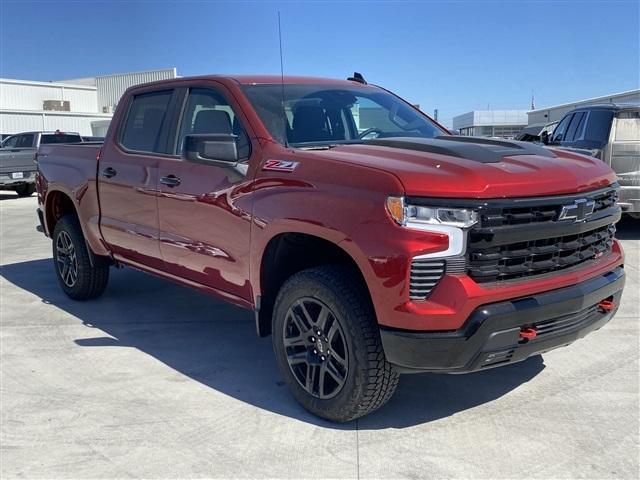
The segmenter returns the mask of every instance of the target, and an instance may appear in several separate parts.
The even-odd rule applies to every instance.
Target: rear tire
[[[36,189],[35,184],[23,184],[15,187],[16,194],[20,197],[28,197],[32,195],[35,191]]]
[[[318,416],[334,422],[347,422],[368,414],[384,405],[392,397],[398,382],[399,374],[393,366],[386,361],[374,312],[369,297],[361,281],[351,270],[337,266],[323,266],[302,271],[289,278],[282,287],[275,302],[272,333],[273,345],[278,365],[294,397],[305,409]]]
[[[64,216],[57,222],[52,236],[54,269],[60,285],[65,294],[75,300],[86,300],[95,298],[101,295],[107,286],[109,275],[109,265],[92,265],[89,252],[77,216],[69,214]]]

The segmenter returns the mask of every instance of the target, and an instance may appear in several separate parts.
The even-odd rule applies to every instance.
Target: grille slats
[[[534,324],[537,331],[537,338],[552,334],[557,334],[572,330],[585,322],[598,313],[597,306],[594,305],[580,312],[549,320]]]
[[[597,257],[610,251],[612,247],[615,228],[612,224],[595,230],[581,234],[503,245],[486,249],[482,248],[477,248],[471,243],[469,250],[469,275],[479,282],[500,281],[547,273],[571,267]]]
[[[445,268],[445,263],[443,260],[423,259],[413,259],[411,266],[409,295],[411,300],[423,300],[427,298],[435,286],[444,274]]]
[[[481,223],[484,228],[493,227],[526,225],[524,224],[542,224],[555,221],[559,213],[563,203],[558,201],[543,205],[536,205],[505,207],[495,207],[490,204],[481,211],[480,219]],[[614,206],[617,200],[617,192],[614,188],[599,192],[588,197],[595,202],[593,214],[596,214],[601,211]]]
[[[613,244],[615,214],[619,215],[617,187],[574,196],[543,197],[528,199],[515,199],[510,202],[490,201],[479,207],[480,221],[469,232],[467,248],[467,273],[478,282],[495,282],[544,274],[576,266],[586,261],[594,259],[610,251]],[[594,203],[593,211],[586,220],[594,222],[591,229],[586,232],[584,223],[574,225],[569,221],[558,220],[563,207],[585,199]]]

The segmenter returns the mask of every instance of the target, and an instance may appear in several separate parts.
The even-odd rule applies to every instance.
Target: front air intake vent
[[[410,282],[410,300],[425,300],[442,277],[445,271],[445,264],[444,260],[425,259],[414,259],[411,265]]]

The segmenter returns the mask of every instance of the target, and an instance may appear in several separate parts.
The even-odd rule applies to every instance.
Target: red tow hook
[[[537,329],[533,327],[523,327],[520,332],[519,334],[520,338],[529,340],[533,339],[537,337]]]
[[[612,311],[615,307],[615,303],[611,300],[603,300],[598,303],[598,305],[599,309],[604,313]]]

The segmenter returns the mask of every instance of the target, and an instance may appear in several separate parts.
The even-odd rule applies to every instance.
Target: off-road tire
[[[75,215],[69,214],[59,219],[55,226],[52,238],[54,268],[59,284],[66,295],[75,300],[87,300],[99,297],[105,291],[109,277],[109,265],[92,265],[90,259],[88,248],[78,220]],[[60,236],[65,234],[72,243],[77,267],[76,279],[73,285],[68,285],[63,278],[59,265],[59,255],[57,246]]]
[[[32,195],[35,191],[36,189],[35,184],[22,184],[15,187],[16,192],[19,197],[28,197]]]
[[[396,369],[386,361],[380,337],[379,329],[370,299],[361,279],[349,269],[339,266],[323,266],[302,271],[289,278],[280,289],[275,302],[272,324],[272,337],[277,363],[294,397],[305,409],[318,416],[334,422],[347,422],[368,414],[381,407],[391,398],[398,384],[399,375]],[[330,308],[334,318],[339,321],[347,345],[348,365],[347,374],[341,389],[333,398],[323,399],[311,394],[298,381],[288,363],[283,333],[288,311],[301,298],[317,299]]]

